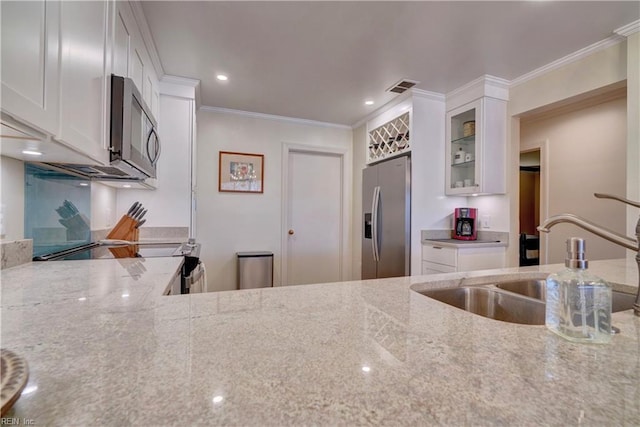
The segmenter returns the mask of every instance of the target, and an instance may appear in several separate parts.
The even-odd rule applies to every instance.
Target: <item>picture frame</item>
[[[263,193],[264,165],[264,154],[257,154],[223,151],[219,151],[219,192],[248,193]]]

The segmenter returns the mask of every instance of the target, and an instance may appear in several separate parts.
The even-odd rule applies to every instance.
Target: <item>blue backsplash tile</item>
[[[34,257],[56,251],[89,243],[91,239],[90,225],[91,211],[91,189],[89,180],[60,172],[46,169],[32,164],[25,164],[25,238],[33,240],[33,247]]]

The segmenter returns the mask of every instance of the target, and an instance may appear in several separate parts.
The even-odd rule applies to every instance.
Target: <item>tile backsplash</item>
[[[32,164],[25,164],[25,239],[33,239],[33,255],[36,256],[80,245],[91,241],[91,189],[89,180],[60,172],[51,170]]]

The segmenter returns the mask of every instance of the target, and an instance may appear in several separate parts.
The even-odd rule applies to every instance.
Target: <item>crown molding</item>
[[[224,114],[229,114],[261,119],[303,125],[322,127],[352,130],[352,127],[348,125],[333,123],[317,121],[292,117],[283,116],[239,110],[218,107],[206,106],[201,106],[199,109],[200,111]]]
[[[165,75],[160,80],[160,93],[162,94],[186,98],[193,99],[196,101],[196,108],[200,107],[200,80],[199,80],[177,76]]]
[[[516,78],[511,81],[511,88],[541,76],[552,71],[587,57],[597,52],[618,44],[627,39],[623,36],[616,34],[579,50],[541,67]]]
[[[636,20],[636,21],[630,23],[624,26],[614,30],[614,33],[619,35],[621,36],[628,37],[633,34],[640,31],[640,20]]]
[[[411,93],[411,88],[404,93],[397,96],[362,118],[355,123],[350,126],[351,129],[356,129],[364,124],[370,120],[377,117],[382,113],[390,109],[403,102],[410,97]]]
[[[146,48],[150,56],[153,67],[159,79],[163,78],[165,74],[156,48],[155,43],[142,8],[140,1],[128,1],[133,11],[134,18],[139,28]]]
[[[439,101],[445,101],[446,98],[444,94],[439,93],[420,89],[410,89],[410,90],[412,94],[413,95],[417,97],[428,99]]]
[[[496,89],[500,91],[505,91],[506,99],[508,99],[508,89],[511,83],[509,80],[489,75],[483,75],[468,83],[446,94],[446,99],[448,100],[474,90],[484,91],[487,89]]]
[[[391,109],[397,105],[407,100],[408,98],[413,97],[428,99],[443,102],[445,101],[445,95],[440,93],[428,91],[425,90],[412,88],[408,90],[404,93],[391,100],[351,125],[351,129],[356,129],[371,120],[377,117],[381,114]]]
[[[483,97],[488,97],[506,101],[509,101],[509,87],[511,82],[505,79],[489,75],[483,75],[468,83],[446,94],[446,107],[448,111]]]

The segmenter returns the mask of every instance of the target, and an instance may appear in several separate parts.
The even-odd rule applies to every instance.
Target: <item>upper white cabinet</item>
[[[44,135],[48,143],[54,143],[74,154],[69,156],[70,162],[80,154],[88,163],[109,164],[110,92],[110,77],[112,73],[132,78],[157,119],[159,115],[159,86],[157,76],[139,27],[140,14],[135,15],[130,2],[104,0],[100,1],[24,1],[0,2],[1,14],[1,47],[2,113]],[[47,150],[38,160],[48,162],[59,162],[60,150]],[[9,155],[21,152],[17,147],[28,148],[18,137],[10,141],[15,147],[2,153]]]
[[[489,97],[482,97],[448,112],[446,116],[446,127],[445,191],[447,195],[496,194],[502,194],[506,192],[506,131],[507,105],[506,101]]]
[[[382,112],[372,119],[368,121],[366,126],[367,134],[366,164],[370,164],[400,155],[411,151],[411,129],[413,113],[413,99],[410,97],[406,97],[401,102]]]
[[[114,31],[113,52],[113,73],[122,76],[131,78],[141,94],[146,104],[150,107],[155,119],[159,118],[159,83],[148,52],[131,6],[128,2],[117,2]]]
[[[59,95],[58,76],[60,2],[32,1],[23,2],[0,2],[1,16],[1,47],[2,111],[41,131],[51,134],[58,132],[59,115]]]
[[[107,149],[110,95],[109,91],[110,87],[109,81],[110,69],[109,55],[110,37],[109,25],[113,3],[101,1],[93,2],[60,2],[61,11],[60,52],[60,129],[55,138],[63,143],[71,146],[99,162],[104,164],[108,163],[108,153]]]
[[[389,158],[410,151],[410,112],[408,111],[394,118],[383,124],[368,132],[368,138],[367,163],[371,163]]]

